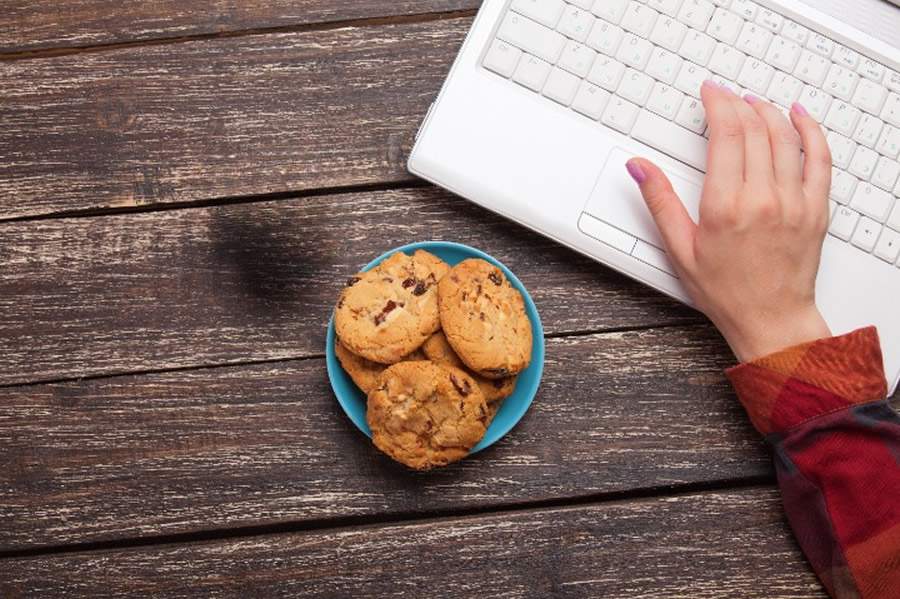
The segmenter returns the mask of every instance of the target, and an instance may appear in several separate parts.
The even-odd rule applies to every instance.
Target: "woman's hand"
[[[774,106],[750,95],[744,99],[710,81],[703,84],[702,97],[710,127],[708,168],[701,201],[699,224],[694,224],[664,173],[648,160],[637,158],[628,162],[628,170],[637,182],[667,246],[670,259],[691,298],[719,329],[740,361],[748,361],[799,343],[825,337],[831,334],[815,303],[815,282],[829,214],[828,199],[831,182],[831,155],[819,124],[798,104],[793,105],[789,120]]]

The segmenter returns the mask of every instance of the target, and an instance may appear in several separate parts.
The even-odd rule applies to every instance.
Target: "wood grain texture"
[[[413,180],[404,165],[418,126],[438,91],[472,19],[462,18],[415,24],[357,27],[317,32],[263,35],[140,47],[46,59],[0,63],[0,85],[4,89],[0,110],[0,219],[86,208],[124,207],[352,185]]]
[[[534,404],[519,425],[496,445],[459,464],[430,473],[413,473],[379,453],[342,413],[330,389],[322,358],[278,364],[207,369],[2,389],[0,393],[0,543],[0,550],[308,520],[420,513],[502,505],[771,474],[770,461],[759,436],[751,428],[721,371],[729,362],[720,338],[709,327],[698,326],[549,339],[544,377]]]
[[[78,47],[197,35],[205,35],[254,29],[308,25],[338,21],[473,9],[480,5],[480,0],[370,0],[343,2],[327,0],[242,0],[238,2],[217,0],[156,0],[150,3],[143,0],[69,0],[63,4],[55,0],[6,0],[0,13],[0,52],[30,51],[51,48]]]
[[[302,198],[295,200],[126,215],[24,222],[0,226],[0,373],[0,384],[233,362],[323,355],[326,325],[339,292],[347,277],[388,249],[421,239],[449,239],[480,247],[506,263],[519,276],[535,298],[547,334],[661,324],[701,322],[699,314],[612,271],[452,195],[432,188]]]
[[[0,594],[13,598],[29,596],[102,596],[231,597],[441,597],[446,599],[479,597],[516,598],[614,598],[645,599],[662,597],[775,599],[827,597],[793,541],[782,517],[778,493],[769,489],[750,489],[740,492],[711,493],[560,509],[531,511],[399,525],[336,530],[45,557],[10,561],[0,575]]]

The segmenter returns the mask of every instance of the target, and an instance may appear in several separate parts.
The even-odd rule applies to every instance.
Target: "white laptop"
[[[642,155],[666,169],[689,211],[696,218],[706,159],[706,122],[698,94],[706,78],[717,79],[741,93],[750,92],[786,107],[799,100],[826,127],[835,162],[831,223],[817,285],[818,304],[836,335],[873,323],[879,328],[891,391],[900,379],[900,108],[900,48],[891,47],[795,0],[485,0],[446,82],[421,127],[408,164],[411,172],[534,230],[683,302],[690,302],[664,254],[663,243],[624,164],[631,156]]]

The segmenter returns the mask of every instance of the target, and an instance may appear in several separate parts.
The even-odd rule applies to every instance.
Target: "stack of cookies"
[[[337,337],[335,352],[343,368],[367,397],[367,419],[376,446],[392,458],[412,468],[426,470],[462,459],[479,442],[504,399],[514,391],[517,375],[528,366],[531,358],[532,330],[521,293],[512,286],[498,267],[479,259],[467,259],[452,268],[427,251],[418,250],[411,256],[398,251],[373,269],[350,278],[337,303],[334,320]]]

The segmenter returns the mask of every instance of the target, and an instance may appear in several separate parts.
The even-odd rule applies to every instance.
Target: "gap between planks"
[[[670,498],[699,493],[712,493],[731,490],[748,490],[772,488],[775,482],[774,476],[753,476],[749,477],[713,480],[703,482],[655,486],[594,494],[573,498],[558,498],[501,505],[456,509],[451,508],[427,512],[382,515],[351,516],[300,522],[285,522],[267,525],[213,529],[194,532],[46,546],[19,550],[0,551],[0,560],[38,557],[97,551],[101,551],[257,537],[266,535],[361,529],[418,523],[435,523],[451,519],[504,515],[530,511],[573,508],[621,503],[643,499]]]
[[[204,370],[211,370],[270,364],[282,364],[321,359],[326,357],[325,353],[316,353],[306,355],[290,356],[277,358],[203,364],[180,367],[123,371],[76,377],[63,377],[51,379],[37,379],[25,382],[0,384],[0,389],[10,389],[98,380]],[[676,328],[690,329],[708,326],[704,321],[695,324],[675,323],[665,323],[557,332],[545,334],[544,339],[550,339],[610,335],[614,334]]]
[[[362,18],[257,28],[241,29],[230,31],[179,36],[173,36],[123,42],[112,42],[100,44],[0,53],[0,62],[49,58],[79,54],[92,53],[145,46],[166,45],[190,42],[266,35],[290,33],[316,32],[350,28],[359,28],[406,24],[414,24],[474,17],[477,13],[477,8],[442,12],[428,12],[403,15]]]

